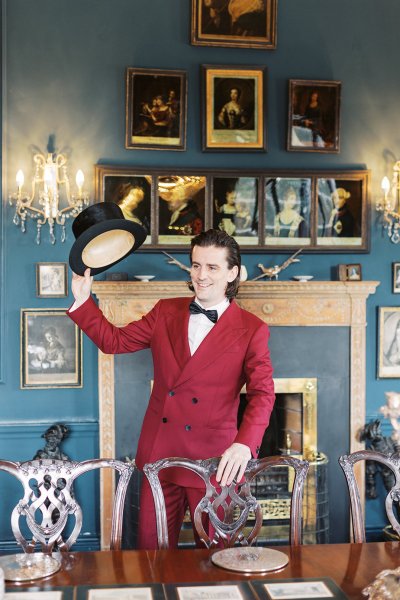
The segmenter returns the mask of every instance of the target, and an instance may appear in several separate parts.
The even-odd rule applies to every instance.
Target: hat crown
[[[72,230],[76,239],[85,231],[91,227],[107,220],[114,219],[124,219],[124,216],[120,207],[116,204],[112,202],[101,202],[89,206],[80,213],[78,215],[74,220],[72,224]]]

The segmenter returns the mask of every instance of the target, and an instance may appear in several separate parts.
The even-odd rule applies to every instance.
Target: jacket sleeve
[[[261,324],[255,331],[248,346],[244,364],[246,383],[246,395],[247,405],[242,418],[238,433],[234,441],[247,445],[250,449],[253,457],[257,457],[265,431],[269,423],[275,400],[273,372],[268,346],[269,330],[267,324]]]
[[[86,302],[76,309],[71,312],[68,309],[67,314],[87,335],[103,353],[110,354],[116,354],[133,352],[150,347],[153,333],[158,317],[160,306],[160,300],[150,312],[145,315],[138,321],[134,321],[123,327],[118,327],[109,322],[98,307],[91,296]]]

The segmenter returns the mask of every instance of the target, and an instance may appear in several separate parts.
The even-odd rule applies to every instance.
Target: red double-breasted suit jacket
[[[141,469],[145,463],[167,457],[178,456],[196,459],[219,456],[235,441],[249,446],[255,458],[271,414],[275,398],[268,344],[269,332],[267,325],[256,316],[242,309],[233,300],[191,357],[188,340],[189,304],[193,298],[181,298],[160,300],[151,311],[139,320],[120,328],[113,325],[106,319],[91,297],[81,306],[68,314],[88,336],[102,352],[109,354],[128,353],[147,348],[151,349],[154,366],[154,383],[141,431],[136,456],[136,464]],[[168,478],[181,485],[200,486],[200,480],[194,473],[185,474],[179,468]],[[236,426],[240,391],[245,383],[247,403],[239,430]]]

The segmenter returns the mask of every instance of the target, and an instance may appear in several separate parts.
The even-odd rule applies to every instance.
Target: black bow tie
[[[208,310],[204,309],[196,303],[197,302],[192,301],[189,306],[190,315],[191,314],[198,314],[202,313],[203,314],[214,323],[216,323],[218,319],[218,314],[217,310]]]

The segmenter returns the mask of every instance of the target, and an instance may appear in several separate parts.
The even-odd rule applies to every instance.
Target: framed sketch
[[[277,8],[277,0],[256,0],[250,3],[243,0],[192,0],[191,41],[192,45],[207,46],[215,46],[255,48],[268,50],[276,48]]]
[[[134,168],[128,167],[100,167],[100,171],[97,169],[96,184],[96,198],[102,202],[113,202],[119,205],[125,218],[136,222],[143,226],[147,234],[145,245],[151,243],[152,209],[152,177],[151,172],[137,172]]]
[[[338,279],[341,281],[362,281],[362,269],[360,263],[354,263],[352,264],[340,264],[338,267]]]
[[[311,246],[312,204],[312,179],[308,177],[272,177],[265,177],[264,204],[264,221],[265,225],[264,240],[265,245],[285,246],[292,247]]]
[[[318,177],[316,183],[317,187],[316,194],[318,200],[317,219],[317,233],[316,246],[330,248],[366,249],[367,245],[368,230],[367,225],[368,218],[367,207],[367,192],[369,184],[369,177],[366,171],[339,174],[333,177]]]
[[[37,297],[55,298],[60,297],[66,297],[68,294],[68,278],[67,263],[57,262],[42,262],[40,263],[36,263],[36,293]]]
[[[213,228],[222,230],[235,238],[239,244],[257,245],[259,241],[258,238],[258,224],[259,178],[255,177],[234,177],[214,177],[212,180],[212,224]]]
[[[82,335],[77,325],[65,314],[66,309],[21,309],[21,388],[59,388],[82,387]]]
[[[184,150],[186,143],[186,118],[187,80],[185,71],[135,68],[128,68],[126,74],[126,149],[153,149]]]
[[[244,253],[266,249],[270,252],[292,252],[300,247],[309,252],[355,253],[368,251],[369,191],[369,171],[286,171],[246,169],[150,168],[130,166],[95,165],[95,197],[97,201],[114,202],[120,206],[125,217],[139,223],[146,229],[147,237],[139,252],[164,250],[186,251],[193,236],[212,227],[225,230],[236,238]]]
[[[158,225],[157,240],[159,244],[190,245],[191,238],[205,229],[206,216],[205,199],[207,179],[205,175],[188,174],[184,175],[171,175],[165,176],[158,175],[156,187],[157,193]]]
[[[393,283],[393,290],[392,288],[393,293],[400,293],[400,263],[398,262],[394,262],[393,264],[392,262]]]
[[[249,67],[239,66],[219,67],[202,65],[204,90],[203,107],[203,150],[244,151],[266,151],[266,108],[264,104],[265,67]]]
[[[379,307],[379,333],[378,356],[378,365],[377,374],[378,378],[400,378],[400,307]]]
[[[340,105],[341,83],[336,81],[289,80],[289,104],[287,150],[292,151],[298,151],[339,153]]]

